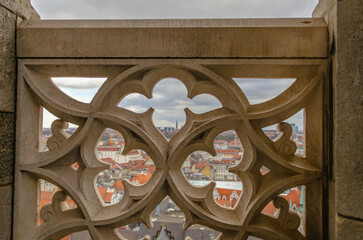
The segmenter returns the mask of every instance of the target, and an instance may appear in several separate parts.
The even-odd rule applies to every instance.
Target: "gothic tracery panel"
[[[168,195],[186,215],[184,229],[194,224],[201,224],[222,232],[219,239],[247,239],[248,235],[268,239],[309,239],[309,232],[314,232],[315,223],[321,221],[321,195],[316,193],[317,188],[321,192],[322,160],[322,122],[324,67],[323,61],[317,60],[155,60],[22,60],[19,64],[18,100],[17,147],[15,199],[19,204],[15,211],[16,227],[24,230],[15,232],[15,239],[58,239],[77,231],[88,230],[93,239],[124,239],[115,228],[138,222],[144,223],[148,228],[153,226],[150,216],[155,207]],[[195,151],[203,151],[216,156],[213,142],[217,135],[228,130],[234,130],[241,142],[244,152],[242,160],[228,170],[241,179],[243,186],[242,196],[233,208],[226,208],[216,203],[213,198],[214,182],[201,187],[194,186],[188,182],[181,169],[186,158]],[[210,94],[218,99],[222,107],[200,114],[185,108],[186,120],[184,127],[169,141],[157,130],[152,121],[153,108],[139,114],[118,106],[119,102],[129,94],[138,93],[151,99],[154,86],[161,80],[168,77],[177,78],[187,87],[189,99],[201,94]],[[112,205],[104,205],[94,185],[96,176],[111,166],[98,160],[95,151],[98,139],[108,127],[121,133],[125,140],[125,152],[139,148],[150,156],[155,165],[155,171],[145,184],[136,186],[127,180],[123,180],[124,194],[120,201]],[[295,82],[286,90],[276,97],[263,103],[252,105],[233,79],[234,77],[255,78],[296,78]],[[90,103],[83,103],[71,98],[55,86],[50,78],[68,76],[91,77],[108,77]],[[297,231],[301,221],[298,215],[289,209],[289,202],[278,195],[288,189],[302,185],[306,185],[306,217],[308,222],[314,214],[317,218],[306,224],[306,234]],[[283,121],[303,109],[305,113],[305,130],[306,152],[304,157],[294,155],[297,147],[290,139],[292,127]],[[39,151],[39,133],[41,129],[41,110],[42,106],[60,119],[53,122],[51,129],[53,135],[47,142],[48,152]],[[38,179],[44,179],[58,186],[59,190],[53,195],[51,203],[39,208]],[[262,128],[276,123],[279,137],[272,141],[263,133]],[[262,211],[271,200],[278,213],[276,217],[265,215]],[[71,135],[67,134],[68,123],[79,125],[78,129]],[[65,203],[70,197],[77,207],[69,208]],[[263,168],[268,169],[267,173],[260,173]],[[77,162],[77,169],[71,168]],[[22,218],[27,224],[21,225]],[[45,222],[39,225],[40,218]]]

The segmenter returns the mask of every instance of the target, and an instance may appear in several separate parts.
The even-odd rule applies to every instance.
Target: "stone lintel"
[[[215,19],[161,20],[46,20],[39,21],[35,20],[23,22],[18,29],[17,54],[18,58],[326,58],[328,50],[327,42],[328,36],[327,26],[323,19],[306,18],[300,19]]]

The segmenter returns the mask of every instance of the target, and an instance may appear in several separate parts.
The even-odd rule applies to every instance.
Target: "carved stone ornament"
[[[282,133],[274,140],[276,148],[278,149],[278,151],[285,155],[292,156],[294,155],[297,149],[297,147],[294,141],[290,140],[290,138],[292,134],[292,128],[290,124],[284,122],[277,124],[277,130]]]
[[[77,231],[88,230],[93,239],[124,239],[115,229],[135,222],[144,223],[149,229],[153,226],[150,216],[155,207],[168,195],[185,214],[185,229],[194,224],[201,224],[222,232],[218,239],[246,239],[251,235],[266,239],[308,239],[312,226],[307,223],[307,234],[303,235],[297,229],[301,221],[297,215],[289,211],[288,203],[278,195],[293,187],[305,185],[307,204],[306,217],[308,222],[312,217],[309,212],[309,206],[313,209],[320,208],[318,198],[313,198],[309,191],[319,187],[322,170],[321,161],[321,108],[322,85],[325,68],[320,60],[235,60],[150,60],[146,59],[132,60],[44,60],[21,60],[19,67],[19,114],[29,117],[18,120],[19,139],[27,139],[18,143],[15,202],[20,203],[15,211],[15,228],[20,229],[19,222],[25,221],[23,229],[26,235],[17,230],[13,239],[57,239]],[[181,171],[182,164],[191,153],[200,150],[216,156],[213,142],[217,135],[228,130],[235,130],[244,149],[243,160],[228,170],[240,178],[243,184],[242,196],[233,209],[220,206],[213,200],[214,181],[203,187],[197,187],[190,184]],[[186,122],[182,129],[169,141],[157,130],[152,121],[153,108],[143,113],[136,113],[117,106],[130,93],[139,93],[150,99],[155,85],[161,80],[168,77],[178,79],[186,86],[189,99],[201,94],[210,94],[219,100],[222,107],[199,115],[186,108]],[[96,157],[95,149],[100,136],[109,127],[123,134],[126,143],[124,153],[134,149],[140,149],[146,152],[154,162],[156,169],[149,181],[142,186],[135,186],[127,180],[123,181],[124,195],[120,202],[107,206],[100,200],[95,184],[96,175],[110,167]],[[261,104],[251,105],[243,92],[231,77],[282,78],[293,77],[297,79],[288,89],[278,96]],[[107,76],[107,79],[89,104],[78,102],[61,91],[49,79],[53,76]],[[305,108],[306,118],[306,157],[295,156],[296,144],[290,140],[291,126],[283,121]],[[26,127],[34,123],[41,123],[39,108],[43,107],[60,119],[54,121],[51,127],[53,135],[46,143],[50,151],[44,152],[37,151],[40,127]],[[44,221],[43,225],[35,221],[39,204],[37,192],[37,179],[44,179],[58,186],[61,190],[55,193],[51,203],[40,209],[40,216]],[[279,137],[273,142],[263,133],[262,128],[278,123]],[[270,201],[279,209],[278,217],[267,216],[261,212]],[[69,122],[79,126],[75,133],[70,136],[64,132]],[[68,210],[63,203],[69,196],[78,206]],[[268,175],[261,175],[260,169],[263,165],[269,169]],[[80,165],[77,171],[69,167],[76,162]]]
[[[66,129],[67,129],[69,125],[68,123],[59,119],[53,122],[51,126],[51,130],[53,134],[47,141],[47,146],[50,151],[54,151],[60,149],[65,141],[69,138],[69,134],[68,134],[63,130]]]

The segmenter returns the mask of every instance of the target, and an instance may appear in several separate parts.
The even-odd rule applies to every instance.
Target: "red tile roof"
[[[97,187],[99,193],[102,199],[103,199],[103,196],[104,198],[106,191],[107,193],[107,187]]]
[[[41,191],[41,201],[40,206],[42,207],[48,203],[51,202],[53,193],[55,192],[52,191]]]
[[[222,206],[229,207],[233,208],[236,204],[238,200],[239,199],[233,199],[232,205],[230,200],[216,199],[215,200],[218,204]]]
[[[206,166],[207,162],[200,161],[195,164],[195,169],[202,169]]]
[[[229,153],[229,154],[233,153],[237,153],[243,151],[240,149],[236,149],[230,148],[228,149],[217,149],[216,152],[219,153],[223,153],[221,154],[225,153],[223,154]]]
[[[268,214],[269,215],[274,216],[277,210],[273,205],[271,201],[270,203],[268,203],[262,211],[262,213]]]
[[[296,188],[293,188],[288,194],[284,195],[279,195],[285,198],[289,203],[290,205],[290,198],[291,200],[291,204],[294,205],[294,204],[298,207],[300,207],[300,199],[301,193],[300,189]],[[274,207],[272,202],[269,202],[266,206],[262,211],[264,213],[274,216],[275,212],[276,214],[277,209]]]
[[[229,198],[233,191],[235,191],[239,198],[241,195],[242,191],[240,190],[228,189],[220,188],[216,188],[219,193],[221,197],[222,200],[223,196],[226,196],[226,200],[229,201],[231,200]]]
[[[133,162],[126,162],[128,163],[122,163],[118,165],[121,167],[126,168],[130,168],[135,165],[134,164]]]
[[[124,189],[124,187],[121,180],[116,180],[114,184],[113,183],[113,187],[117,188],[118,192],[119,191]]]
[[[112,196],[114,193],[112,192],[106,192],[106,193],[103,198],[104,202],[108,202],[109,204],[111,202]]]
[[[111,158],[101,158],[101,162],[102,160],[103,162],[111,164],[112,168],[115,164],[115,161]]]
[[[143,184],[145,183],[151,178],[152,174],[153,173],[147,172],[146,176],[145,174],[140,174],[130,179],[131,182],[134,183]]]
[[[128,155],[137,155],[140,153],[136,150],[131,150],[131,151],[126,154]]]
[[[283,197],[290,203],[290,199],[291,199],[291,203],[296,205],[298,208],[300,205],[300,201],[301,193],[300,189],[296,188],[295,188],[291,190],[288,194]]]

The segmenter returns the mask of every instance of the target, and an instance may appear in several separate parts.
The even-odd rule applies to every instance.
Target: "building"
[[[123,147],[119,146],[103,146],[101,147],[97,147],[96,150],[97,155],[99,159],[110,158],[111,158],[118,163],[123,163],[127,161],[125,156],[122,155],[122,153]]]

